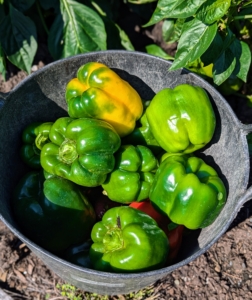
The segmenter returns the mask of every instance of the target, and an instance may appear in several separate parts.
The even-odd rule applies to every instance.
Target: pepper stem
[[[72,163],[78,158],[78,154],[76,150],[76,143],[75,141],[66,139],[61,145],[59,149],[59,159],[63,162],[67,164],[71,164]]]
[[[121,221],[119,215],[117,218],[117,226],[120,230],[121,228]]]
[[[43,135],[45,134],[42,133],[38,134],[38,135],[35,140],[35,144],[38,149],[42,150],[42,148],[48,141],[49,143],[49,140],[48,135]]]
[[[122,230],[118,227],[115,227],[108,230],[103,239],[103,243],[105,247],[105,252],[109,252],[117,250],[122,248],[123,246]]]

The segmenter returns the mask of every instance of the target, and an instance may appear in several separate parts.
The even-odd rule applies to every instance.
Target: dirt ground
[[[0,221],[0,299],[19,299],[40,300],[48,299],[52,300],[75,299],[140,299],[167,299],[171,300],[182,299],[236,300],[240,299],[247,300],[252,299],[252,200],[245,204],[228,230],[209,250],[194,261],[170,274],[161,280],[141,291],[127,295],[107,296],[100,296],[83,291],[75,290],[70,291],[68,297],[61,295],[69,285],[64,282],[48,268]],[[0,77],[0,92],[8,92],[27,76],[24,72],[16,70],[13,66],[9,66],[7,82],[4,82]],[[230,104],[241,121],[245,123],[252,123],[252,111],[243,100],[230,98]],[[42,45],[32,70],[34,72],[52,60]],[[146,37],[154,39],[155,31],[146,33]]]

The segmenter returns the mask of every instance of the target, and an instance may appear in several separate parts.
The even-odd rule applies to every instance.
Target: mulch
[[[76,295],[80,295],[81,299],[167,299],[171,300],[180,299],[207,299],[212,300],[243,299],[247,300],[252,299],[252,230],[251,203],[248,203],[237,217],[232,225],[234,227],[227,231],[207,252],[188,264],[176,270],[161,280],[143,290],[126,295],[106,296],[97,295],[83,291],[76,290]],[[0,289],[13,299],[51,299],[49,300],[72,299],[61,296],[62,288],[57,288],[58,283],[61,287],[66,283],[56,275],[14,235],[10,231],[1,221],[0,223]],[[251,215],[240,223],[236,224],[244,215]]]

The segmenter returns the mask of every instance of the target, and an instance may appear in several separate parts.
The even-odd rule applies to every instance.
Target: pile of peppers
[[[107,272],[139,272],[153,270],[170,265],[176,261],[183,239],[184,232],[203,228],[213,223],[224,207],[227,197],[226,189],[216,170],[197,155],[197,151],[208,145],[214,135],[216,124],[216,118],[209,96],[203,88],[187,84],[181,84],[174,87],[161,89],[146,105],[135,89],[112,69],[101,63],[91,61],[81,66],[66,86],[65,98],[69,116],[60,118],[52,122],[38,122],[30,124],[22,131],[20,153],[29,170],[20,180],[13,193],[12,206],[17,223],[26,236],[45,249],[52,252],[74,264]]]

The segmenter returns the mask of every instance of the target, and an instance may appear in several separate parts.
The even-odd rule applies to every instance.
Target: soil
[[[68,285],[56,275],[19,240],[4,224],[0,221],[0,299],[42,299],[58,300],[69,299],[166,299],[172,300],[179,299],[201,299],[218,300],[241,299],[245,300],[252,299],[252,202],[248,201],[242,208],[227,232],[205,253],[187,265],[178,269],[161,280],[141,291],[127,295],[107,296],[101,296],[78,290],[69,291],[68,297],[62,295]],[[159,24],[148,31],[140,31],[137,22],[133,28],[136,41],[143,39],[145,44],[154,42],[162,46],[169,54],[176,48],[173,44],[166,49],[160,37]],[[24,71],[18,71],[13,65],[8,65],[7,81],[5,83],[0,77],[0,92],[8,92],[28,75]],[[247,106],[245,100],[241,99],[237,100],[230,97],[227,99],[241,121],[245,123],[251,123],[252,115],[252,109]],[[34,72],[52,60],[42,40],[31,71]],[[141,50],[144,44],[140,44],[135,50]]]

